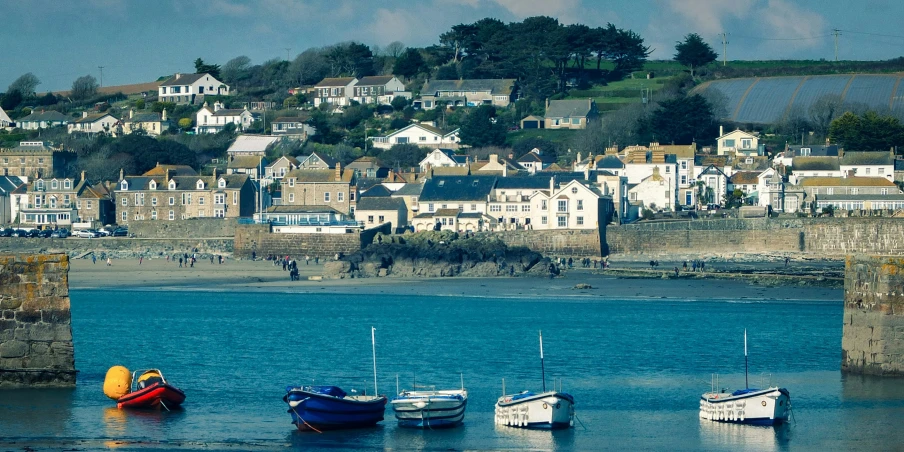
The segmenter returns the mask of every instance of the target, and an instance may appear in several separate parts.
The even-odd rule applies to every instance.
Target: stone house
[[[334,169],[298,169],[288,172],[280,182],[283,206],[324,206],[329,207],[344,215],[354,216],[357,200],[356,176],[354,170],[344,169],[338,163]]]
[[[109,193],[102,184],[93,185],[86,179],[84,171],[79,182],[70,177],[58,178],[38,178],[29,182],[26,189],[28,204],[19,207],[19,222],[35,226],[71,227],[73,223],[109,224],[112,220],[112,205]]]
[[[413,103],[414,108],[419,108],[427,110],[435,108],[439,105],[445,105],[451,107],[460,107],[486,105],[492,105],[498,107],[507,107],[515,98],[516,79],[469,79],[465,80],[437,80],[427,81],[422,89],[420,98]]]
[[[103,183],[99,183],[92,185],[85,183],[82,187],[77,187],[76,209],[78,213],[78,221],[81,223],[90,223],[95,227],[116,223],[115,209],[112,193]],[[83,174],[82,179],[86,180]]]
[[[282,179],[288,172],[298,168],[299,162],[295,157],[289,156],[281,156],[281,157],[268,164],[265,169],[265,173],[264,177],[267,179],[276,180]]]
[[[318,107],[323,103],[327,103],[333,106],[337,106],[341,107],[350,105],[350,99],[353,93],[352,89],[359,79],[353,77],[340,77],[338,78],[326,78],[319,82],[314,87],[314,106]]]
[[[161,102],[171,102],[177,104],[192,104],[199,103],[207,95],[230,95],[230,87],[217,79],[208,73],[194,74],[185,74],[177,73],[162,83],[158,88],[158,100]]]
[[[352,87],[351,100],[357,101],[361,104],[366,104],[389,105],[395,97],[403,97],[407,99],[411,99],[411,93],[405,91],[405,86],[396,76],[390,75],[384,76],[368,76],[360,78]]]
[[[96,114],[89,115],[87,112],[83,112],[82,117],[78,119],[68,122],[68,134],[78,133],[95,134],[102,134],[111,135],[117,132],[121,124],[118,118],[106,113]]]
[[[422,147],[435,148],[439,147],[451,149],[456,149],[460,146],[459,129],[447,133],[438,128],[428,124],[412,124],[382,137],[372,137],[373,148],[388,149],[397,144],[414,144]]]
[[[216,133],[221,131],[229,124],[234,124],[237,131],[243,131],[251,127],[255,119],[255,115],[250,112],[247,108],[241,109],[226,109],[221,102],[215,102],[213,108],[209,107],[205,101],[203,106],[196,114],[196,120],[195,133],[199,134],[204,133]]]
[[[670,211],[674,209],[673,198],[673,193],[669,186],[669,182],[660,172],[659,168],[655,167],[651,175],[646,177],[636,184],[629,185],[628,194],[628,201],[640,209],[648,209],[653,211],[657,211],[661,210]]]
[[[53,147],[42,141],[22,141],[16,147],[9,149],[0,149],[0,176],[18,176],[26,179],[44,177],[51,177],[61,173],[67,162],[75,158],[75,154],[59,148]]]
[[[473,166],[477,168],[471,173],[477,175],[495,175],[505,177],[526,173],[527,171],[517,162],[511,158],[502,157],[496,154],[490,154],[487,161],[475,162]]]
[[[400,230],[408,225],[407,209],[403,200],[399,198],[395,198],[387,196],[363,196],[358,200],[355,218],[359,221],[364,222],[365,229],[375,227],[387,222],[391,224],[392,231],[396,231]]]
[[[585,129],[589,121],[598,115],[594,100],[588,99],[551,100],[546,99],[546,110],[544,124],[546,129],[568,129],[572,130]]]
[[[56,111],[41,111],[39,112],[33,112],[29,115],[23,118],[20,118],[16,123],[18,128],[25,130],[36,130],[45,128],[49,128],[67,125],[72,118]]]

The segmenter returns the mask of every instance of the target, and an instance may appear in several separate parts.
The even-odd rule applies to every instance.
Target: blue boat
[[[387,400],[386,396],[349,395],[339,387],[333,386],[289,386],[283,400],[288,404],[292,422],[300,430],[310,430],[317,431],[368,427],[373,426],[384,419],[384,413]]]

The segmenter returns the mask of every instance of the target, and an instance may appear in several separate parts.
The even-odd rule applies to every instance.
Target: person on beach
[[[92,253],[92,263],[96,265],[96,259],[97,261],[96,255]]]
[[[305,258],[305,265],[309,265],[310,260],[310,256],[309,255],[305,255],[304,260]]]
[[[319,264],[319,256],[315,256],[314,261],[315,259],[315,265],[318,264]]]
[[[697,271],[697,262],[698,261],[694,260],[692,262],[692,271],[695,272]]]
[[[108,266],[112,266],[112,261],[111,257],[107,257],[106,264]]]
[[[167,253],[166,258],[166,259],[167,264],[170,260],[170,257]]]
[[[283,271],[287,271],[288,262],[288,258],[286,258],[282,260],[282,267]]]
[[[789,264],[790,259],[791,258],[787,257],[785,259],[785,267],[787,268]]]
[[[195,257],[193,255],[190,259],[190,267],[193,268],[194,266],[195,261]]]
[[[181,257],[180,256],[178,260],[179,264],[179,268],[182,268],[183,266],[183,258]]]
[[[139,257],[139,265],[141,265],[143,261],[143,255]]]
[[[678,277],[679,275],[679,269],[676,265],[676,267],[674,267],[675,276]]]
[[[686,260],[684,260],[683,263],[683,270],[686,271],[687,271],[688,265]]]
[[[701,272],[705,271],[705,261],[701,260],[700,265],[700,270]]]

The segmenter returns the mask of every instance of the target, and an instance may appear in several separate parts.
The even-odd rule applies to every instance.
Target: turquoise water
[[[263,449],[525,449],[588,450],[611,449],[712,450],[833,449],[898,449],[904,442],[904,431],[898,427],[904,413],[903,380],[844,377],[839,372],[842,313],[841,301],[758,301],[570,298],[566,300],[259,293],[74,290],[71,295],[78,384],[74,390],[0,391],[0,444],[100,445],[124,440],[127,447]],[[470,396],[464,427],[455,430],[425,431],[398,429],[390,412],[378,428],[320,434],[295,432],[281,398],[287,385],[312,382],[373,391],[370,327],[376,327],[379,393],[394,393],[398,374],[402,390],[416,382],[456,388],[462,375]],[[700,421],[697,415],[699,394],[710,389],[712,373],[719,373],[722,387],[744,386],[743,329],[748,328],[751,386],[777,384],[790,389],[797,424],[775,428],[726,425]],[[537,331],[543,329],[548,384],[561,377],[563,389],[576,397],[577,428],[550,433],[493,426],[493,406],[502,389],[502,377],[509,392],[541,388]],[[168,413],[119,412],[101,390],[105,370],[118,363],[131,369],[157,367],[188,395],[183,411]]]

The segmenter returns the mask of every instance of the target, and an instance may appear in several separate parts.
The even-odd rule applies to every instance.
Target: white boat
[[[540,349],[541,369],[543,393],[535,393],[526,391],[516,394],[504,395],[498,399],[495,408],[495,424],[514,427],[540,429],[561,429],[573,427],[574,417],[574,398],[569,394],[558,391],[546,391],[545,370],[543,359],[542,332],[540,332]],[[503,379],[503,395],[505,391]]]
[[[745,388],[732,392],[716,391],[714,385],[712,391],[702,394],[700,402],[700,418],[712,421],[758,425],[777,425],[787,421],[791,413],[790,393],[786,388],[770,387],[766,389],[752,389],[747,382],[747,335],[745,329],[744,336],[745,374]]]
[[[436,428],[453,427],[462,423],[464,418],[468,396],[467,390],[463,388],[455,390],[425,390],[403,391],[390,402],[400,427],[427,428]]]

